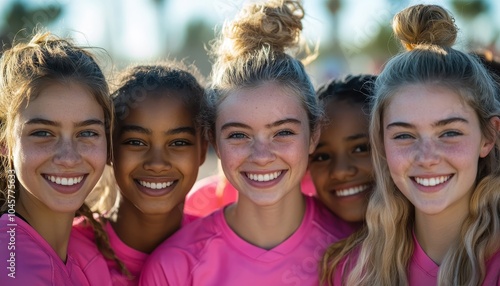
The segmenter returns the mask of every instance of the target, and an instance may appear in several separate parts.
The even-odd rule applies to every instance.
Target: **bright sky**
[[[159,53],[159,33],[167,33],[167,49],[174,52],[179,49],[183,41],[183,28],[187,22],[197,17],[204,17],[215,25],[221,23],[224,19],[231,18],[245,1],[257,1],[255,0],[166,0],[167,4],[162,11],[156,11],[152,0],[88,0],[82,1],[60,0],[23,0],[27,3],[38,5],[42,3],[53,2],[65,5],[65,13],[52,28],[56,33],[62,35],[69,30],[74,32],[73,36],[80,41],[112,50],[119,56],[138,60],[152,58]],[[338,22],[342,44],[361,45],[376,33],[378,24],[390,25],[392,15],[401,7],[390,7],[387,0],[342,0],[345,6]],[[328,42],[331,38],[333,22],[330,18],[325,4],[326,0],[304,0],[306,13],[304,35],[312,41]],[[481,33],[475,33],[476,36],[487,38],[489,34],[488,26],[492,23],[479,21],[475,29],[481,29]],[[407,0],[408,5],[420,3],[434,3],[442,5],[450,9],[448,1],[419,1]],[[500,2],[491,0],[492,11],[500,11]],[[0,6],[1,11],[5,11],[8,2],[4,0]],[[159,31],[160,20],[164,26],[169,27],[167,31]],[[500,25],[500,17],[493,17],[496,21],[495,25]],[[463,27],[467,25],[458,23],[459,27]],[[157,15],[163,15],[159,21]]]

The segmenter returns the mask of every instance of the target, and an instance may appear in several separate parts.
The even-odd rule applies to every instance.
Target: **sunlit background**
[[[226,19],[230,19],[246,1],[240,0],[83,0],[76,1],[64,0],[2,0],[0,6],[1,19],[0,36],[4,47],[8,47],[15,37],[22,38],[29,34],[36,25],[46,27],[58,35],[72,37],[80,44],[103,48],[108,56],[103,65],[119,69],[132,63],[152,61],[168,58],[183,59],[187,62],[195,64],[206,77],[210,71],[210,62],[206,54],[205,47],[214,36],[214,31]],[[364,0],[304,0],[306,15],[304,22],[304,36],[311,45],[319,43],[319,58],[307,67],[316,86],[332,77],[342,76],[349,73],[376,73],[388,58],[398,52],[399,46],[392,36],[390,24],[393,15],[406,6],[421,3],[440,4],[452,12],[460,29],[458,47],[463,50],[486,48],[495,52],[499,46],[500,1],[489,0],[477,1],[455,0],[428,1]]]

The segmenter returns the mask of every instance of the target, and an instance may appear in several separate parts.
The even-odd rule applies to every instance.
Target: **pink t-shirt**
[[[430,286],[437,285],[437,280],[439,269],[438,265],[428,257],[414,236],[414,241],[415,249],[409,265],[408,272],[409,285],[421,285]],[[496,285],[500,286],[500,250],[494,256],[487,261],[486,266],[486,277],[482,284],[490,286]]]
[[[26,222],[19,217],[8,214],[3,214],[0,219],[0,284],[4,286],[11,285],[93,285],[87,279],[81,269],[77,266],[73,256],[68,248],[66,263],[63,262],[44,238]]]
[[[197,220],[179,231],[168,240],[160,245],[149,257],[141,275],[140,285],[201,285],[205,286],[220,285],[318,285],[318,263],[328,245],[351,234],[358,227],[348,224],[332,214],[313,197],[306,197],[306,211],[302,222],[298,229],[286,240],[279,245],[270,250],[260,248],[249,243],[238,236],[227,224],[222,209],[204,218]]]
[[[236,201],[238,197],[238,192],[225,177],[218,175],[214,175],[202,179],[196,182],[192,189],[187,195],[184,208],[184,213],[199,217],[204,217],[219,209]],[[303,193],[309,196],[314,196],[316,192],[312,179],[308,171],[301,182],[301,189]]]
[[[408,277],[409,285],[420,286],[418,285],[432,286],[437,285],[437,279],[439,270],[439,266],[433,261],[427,255],[421,247],[414,235],[413,237],[415,249],[408,266]],[[486,262],[486,276],[483,282],[483,285],[488,286],[493,286],[495,285],[500,286],[500,251],[498,251]],[[333,278],[333,285],[342,285],[341,281],[341,271],[336,271]],[[345,270],[346,268],[346,258],[340,264],[339,269]],[[347,268],[351,269],[355,266],[351,263]],[[350,257],[357,257],[357,251],[356,254]]]
[[[116,256],[124,263],[131,276],[130,278],[124,275],[115,261],[107,259],[100,253],[94,240],[94,233],[92,227],[88,224],[84,224],[85,218],[80,217],[75,219],[70,241],[70,247],[75,250],[79,250],[79,254],[75,257],[78,263],[84,270],[85,274],[91,282],[100,283],[95,285],[137,285],[139,276],[148,254],[139,251],[132,248],[127,245],[119,238],[109,222],[106,223],[105,228],[110,244],[114,251]],[[182,226],[184,225],[196,219],[197,218],[186,214],[183,218]]]

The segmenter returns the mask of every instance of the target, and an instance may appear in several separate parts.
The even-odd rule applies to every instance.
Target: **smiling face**
[[[200,165],[204,162],[207,147],[207,143],[201,140],[200,134],[195,125],[194,117],[176,92],[170,91],[163,91],[169,94],[150,94],[141,101],[137,102],[135,106],[125,118],[119,121],[114,138],[114,160],[113,165],[116,179],[125,200],[142,212],[148,214],[166,214],[183,202],[187,193],[195,183]]]
[[[300,182],[307,168],[308,156],[314,149],[313,139],[311,139],[307,114],[298,97],[294,94],[276,84],[267,83],[252,89],[243,89],[229,95],[218,107],[218,115],[216,121],[216,150],[221,160],[221,164],[226,176],[231,183],[239,192],[240,196],[244,196],[257,205],[272,205],[279,201],[288,194],[294,192],[300,192]]]
[[[74,212],[83,204],[84,200],[97,182],[105,166],[107,155],[107,145],[104,122],[104,114],[103,109],[89,92],[79,85],[72,83],[66,84],[52,84],[43,89],[40,94],[23,109],[23,105],[19,114],[15,119],[13,129],[13,159],[17,177],[21,185],[19,203],[30,209],[34,207],[47,208],[56,212]]]
[[[326,115],[329,121],[322,129],[318,145],[310,159],[310,172],[320,200],[334,213],[346,221],[355,222],[364,221],[369,195],[373,186],[373,171],[370,154],[368,131],[368,116],[363,112],[361,104],[354,103],[344,100],[329,100],[326,104]]]
[[[487,155],[492,147],[492,143],[487,143],[482,134],[477,116],[472,108],[462,101],[460,96],[448,88],[432,85],[410,85],[402,88],[394,95],[383,116],[384,143],[387,160],[391,175],[397,187],[409,200],[415,207],[417,212],[428,214],[435,214],[454,211],[462,213],[467,212],[470,198],[476,177],[479,158]]]

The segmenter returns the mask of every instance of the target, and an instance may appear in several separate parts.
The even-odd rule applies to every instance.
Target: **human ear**
[[[201,139],[200,154],[200,166],[205,162],[208,150],[208,145],[209,145],[207,140]]]
[[[319,141],[321,131],[318,125],[314,128],[314,130],[311,135],[309,149],[309,154],[311,154],[314,152]]]
[[[486,157],[499,139],[500,135],[500,118],[499,116],[495,116],[490,119],[490,123],[493,127],[495,134],[492,139],[485,138],[487,139],[483,140],[480,152],[480,157],[482,158]]]

